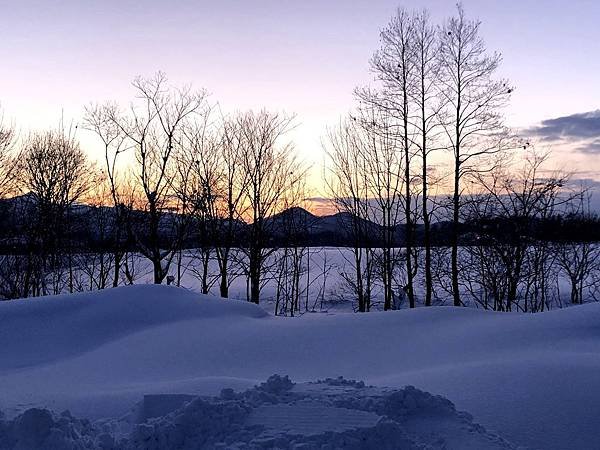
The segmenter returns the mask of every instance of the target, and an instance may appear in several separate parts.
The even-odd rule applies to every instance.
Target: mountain
[[[354,230],[357,226],[362,233],[358,245],[376,247],[384,245],[384,228],[374,221],[357,217],[349,212],[340,212],[331,215],[317,216],[301,207],[292,207],[265,219],[264,223],[268,236],[267,245],[275,247],[292,246],[355,246]],[[548,241],[580,241],[593,242],[600,241],[600,220],[596,218],[589,219],[564,215],[558,215],[543,219],[493,218],[462,223],[459,230],[461,245],[505,240],[509,238]],[[88,250],[104,248],[111,245],[114,217],[113,208],[109,206],[93,206],[79,203],[72,206],[64,218],[69,222],[64,229],[73,248]],[[31,235],[31,224],[35,223],[35,198],[31,193],[0,201],[0,252],[21,252]],[[218,237],[203,230],[215,227],[222,230],[227,224],[225,220],[205,226],[196,218],[187,219],[188,233],[183,245],[188,248],[198,247],[202,244],[218,245]],[[178,227],[184,218],[175,212],[168,211],[163,214],[160,221],[160,240],[168,247],[176,239]],[[431,243],[440,246],[449,245],[452,228],[451,221],[439,221],[431,224]],[[143,239],[149,215],[140,209],[129,212],[129,229]],[[234,246],[244,246],[250,233],[251,224],[236,219],[233,224]],[[407,231],[404,222],[393,226],[393,246],[401,247],[405,245]],[[424,225],[418,222],[413,229],[413,243],[418,246],[424,243]],[[131,238],[126,245],[133,245]]]

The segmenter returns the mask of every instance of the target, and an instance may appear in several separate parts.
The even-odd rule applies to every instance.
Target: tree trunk
[[[451,240],[451,245],[452,249],[451,254],[451,270],[453,302],[455,306],[462,306],[459,289],[459,272],[458,251],[459,229],[459,216],[460,196],[459,185],[460,165],[458,157],[455,162],[454,186],[453,203],[453,222]]]
[[[207,253],[201,257],[203,257],[203,262],[202,283],[202,293],[204,294],[208,294],[209,292],[208,279],[208,274],[210,254],[208,253]]]
[[[405,168],[405,212],[406,232],[405,241],[407,260],[406,258],[407,281],[406,290],[410,308],[415,308],[415,300],[413,282],[413,273],[412,256],[413,250],[412,241],[413,235],[411,193],[410,180],[411,182],[410,163],[409,141],[408,132],[408,98],[407,75],[408,74],[404,73],[403,82],[403,92],[404,102],[403,106],[404,144]]]
[[[354,249],[355,255],[355,259],[356,281],[356,292],[359,312],[366,312],[364,296],[363,282],[362,273],[362,269],[361,265],[362,259],[360,253],[362,250],[357,247]]]
[[[160,259],[155,258],[152,260],[153,268],[154,280],[154,284],[162,284],[162,282],[164,278],[163,271]]]
[[[112,282],[113,287],[117,287],[119,284],[120,270],[122,254],[121,252],[114,252],[114,259],[115,263],[114,267],[113,284]]]
[[[423,105],[422,112],[422,126],[423,130],[422,143],[422,204],[423,214],[424,236],[423,242],[425,250],[425,259],[424,263],[425,277],[425,306],[431,306],[432,302],[433,288],[433,284],[431,266],[431,227],[427,200],[428,202],[427,169],[427,151],[425,111]],[[424,106],[424,97],[422,100]]]
[[[227,264],[227,260],[223,260],[221,267],[220,280],[220,296],[224,298],[228,298],[228,281]]]
[[[261,273],[260,263],[259,250],[253,248],[250,250],[249,257],[249,270],[250,292],[250,302],[257,304],[259,304],[260,290],[260,271]]]

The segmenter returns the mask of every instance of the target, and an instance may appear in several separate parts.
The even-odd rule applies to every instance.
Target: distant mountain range
[[[300,207],[292,207],[265,219],[264,225],[269,235],[269,243],[275,246],[290,245],[325,246],[349,246],[354,244],[352,230],[354,225],[359,224],[364,245],[382,245],[383,227],[373,221],[356,217],[348,212],[340,212],[332,215],[318,216]],[[96,207],[84,204],[76,204],[69,210],[69,216],[77,223],[73,230],[75,240],[84,239],[97,241],[110,234],[113,206]],[[35,205],[35,197],[29,194],[0,201],[0,236],[5,243],[10,233],[13,242],[15,236],[24,233],[32,213],[29,209]],[[161,234],[163,239],[167,240],[173,237],[174,226],[182,217],[172,212],[163,213],[161,221]],[[248,233],[250,225],[238,219],[234,224],[235,235],[240,245],[244,245],[244,237]],[[403,223],[392,227],[394,245],[403,246],[407,229]],[[201,239],[200,233],[201,227],[192,223],[186,246],[196,246]],[[449,229],[448,222],[438,222],[431,228],[441,241]],[[146,213],[142,211],[133,211],[131,220],[138,224],[144,223]],[[420,242],[423,234],[423,224],[416,224],[414,233],[415,241]]]
[[[300,233],[300,239],[309,245],[330,246],[345,246],[353,244],[353,235],[352,230],[357,226],[361,231],[361,237],[366,245],[381,245],[385,230],[383,226],[371,220],[359,218],[348,212],[341,212],[331,215],[317,216],[300,207],[295,207],[286,210],[267,219],[271,231],[274,237],[284,239],[286,231],[297,229],[304,231]],[[434,241],[438,242],[446,240],[451,226],[450,222],[440,221],[432,225],[432,236]],[[395,246],[403,246],[406,238],[406,224],[397,224],[391,228],[393,239]],[[415,224],[413,239],[418,243],[422,242],[424,231],[424,224]]]
[[[352,230],[358,225],[361,231],[360,245],[377,247],[383,245],[384,228],[374,221],[356,217],[347,211],[330,215],[318,216],[300,207],[293,207],[265,219],[264,226],[268,235],[268,245],[276,247],[285,246],[355,246],[356,240]],[[516,219],[497,218],[460,225],[461,243],[465,245],[484,242],[488,239],[515,240],[524,236],[544,240],[577,240],[600,241],[600,227],[597,219],[583,221],[576,219],[557,216],[542,220],[529,220],[525,223]],[[80,244],[82,248],[94,248],[110,245],[112,222],[113,218],[112,207],[96,207],[78,203],[70,209],[68,215],[72,223],[69,229],[71,243]],[[32,222],[35,199],[32,195],[25,195],[0,201],[0,247],[13,248],[25,241],[28,225]],[[182,216],[168,211],[161,218],[161,239],[167,244],[175,239],[176,224],[181,221]],[[450,221],[438,221],[431,225],[431,241],[433,245],[449,245],[452,227]],[[192,219],[184,246],[196,247],[207,240],[197,219]],[[237,219],[233,225],[236,245],[245,246],[251,225]],[[143,237],[147,213],[135,210],[131,214],[132,231]],[[391,227],[393,246],[400,247],[405,245],[406,225],[401,223]],[[414,225],[413,242],[417,245],[423,244],[424,226],[419,223]],[[209,245],[218,244],[219,236],[210,235],[208,239]]]

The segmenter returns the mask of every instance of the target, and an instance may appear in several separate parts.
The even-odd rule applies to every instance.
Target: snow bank
[[[0,450],[48,449],[157,450],[190,450],[224,448],[233,449],[260,449],[267,448],[290,449],[416,449],[428,448],[451,449],[514,449],[511,444],[474,423],[469,415],[458,412],[448,400],[410,387],[394,390],[365,387],[364,383],[346,382],[342,379],[330,379],[302,385],[298,388],[286,377],[275,375],[260,385],[240,393],[225,389],[217,398],[199,397],[192,399],[165,415],[134,424],[131,431],[124,436],[112,435],[109,427],[74,418],[67,411],[58,416],[45,409],[31,409],[12,420],[0,422]]]
[[[58,416],[45,409],[31,408],[12,420],[6,421],[0,420],[0,450],[58,450],[109,449],[113,447],[114,439],[110,435],[97,432],[89,421],[74,418],[67,410]]]
[[[457,308],[421,308],[417,310],[367,314],[309,315],[295,319],[270,317],[253,305],[204,297],[180,289],[155,286],[136,286],[77,296],[0,303],[0,337],[2,344],[0,363],[0,408],[11,418],[29,408],[70,409],[74,415],[93,419],[120,416],[148,394],[217,395],[222,388],[247,389],[274,373],[286,373],[299,382],[342,376],[365,380],[369,384],[399,388],[408,385],[449,397],[459,409],[469,411],[477,422],[514,443],[535,448],[600,448],[600,304],[592,304],[535,315],[504,314]]]
[[[113,289],[109,291],[56,296],[0,302],[0,342],[13,342],[18,344],[5,347],[3,356],[0,360],[0,371],[51,361],[79,354],[139,331],[153,327],[183,320],[246,317],[262,317],[267,314],[254,305],[239,301],[223,301],[212,296],[205,296],[182,289],[166,286],[140,285]]]

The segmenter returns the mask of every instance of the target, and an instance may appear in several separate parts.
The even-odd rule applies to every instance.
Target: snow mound
[[[131,450],[256,449],[272,448],[285,449],[437,449],[515,449],[510,443],[475,424],[469,414],[457,412],[453,404],[445,398],[432,395],[412,387],[401,389],[388,389],[369,387],[360,382],[349,382],[341,378],[294,385],[287,377],[273,375],[265,383],[243,392],[224,389],[219,397],[196,397],[163,416],[147,419],[135,425],[125,437],[110,432],[111,427],[74,418],[67,411],[58,416],[44,409],[31,409],[9,421],[0,421],[0,450],[66,449]],[[165,396],[167,403],[172,400]]]
[[[106,449],[112,448],[114,443],[111,436],[96,431],[88,420],[82,420],[72,417],[67,410],[58,416],[45,409],[31,408],[11,421],[0,421],[0,450],[61,450]]]
[[[255,305],[235,300],[223,300],[174,287],[147,285],[139,285],[116,288],[99,292],[55,296],[0,302],[0,342],[15,342],[19,345],[5,347],[3,356],[0,360],[0,370],[17,368],[56,360],[80,354],[142,330],[183,320],[245,317],[258,318],[268,314]]]

